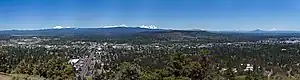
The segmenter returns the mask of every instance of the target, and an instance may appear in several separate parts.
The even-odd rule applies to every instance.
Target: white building
[[[243,70],[246,71],[253,71],[253,65],[249,64],[245,64],[247,65],[245,69]]]
[[[68,62],[73,65],[79,61],[79,59],[72,59]]]

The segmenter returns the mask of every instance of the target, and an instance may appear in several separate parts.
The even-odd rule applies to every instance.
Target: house
[[[244,71],[253,71],[253,65],[249,64],[246,64],[246,69],[245,67]]]
[[[68,62],[72,65],[73,65],[78,62],[79,62],[79,59],[72,59]]]

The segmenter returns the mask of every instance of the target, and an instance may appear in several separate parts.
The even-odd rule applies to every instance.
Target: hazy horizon
[[[170,1],[166,0],[97,0],[0,0],[0,30],[13,30],[11,29],[25,30],[48,29],[57,26],[80,28],[100,28],[104,26],[123,25],[133,26],[152,25],[164,29],[181,29],[185,30],[196,29],[201,29],[218,31],[251,30],[259,29],[266,30],[289,30],[300,31],[300,24],[297,22],[300,21],[300,0],[208,0],[187,0],[183,1],[177,0]]]
[[[166,28],[162,28],[152,25],[146,26],[148,25],[134,26],[129,26],[122,24],[124,25],[119,26],[121,25],[104,26],[96,27],[79,27],[63,26],[56,26],[51,28],[47,28],[33,29],[1,29],[0,31],[19,30],[39,30],[54,29],[70,29],[85,28],[116,28],[120,27],[135,28],[143,28],[154,29],[158,29],[173,30],[197,30],[212,31],[221,31],[228,32],[226,31],[231,32],[243,32],[254,31],[258,30],[265,31],[300,31],[300,30],[296,30],[280,29],[258,29],[260,28],[255,29],[241,30],[219,30],[203,29],[180,29]],[[153,27],[150,26],[155,26]]]

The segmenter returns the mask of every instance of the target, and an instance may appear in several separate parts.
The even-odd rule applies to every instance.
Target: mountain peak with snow
[[[56,26],[52,28],[55,29],[60,29],[67,28],[71,28],[71,26],[64,26],[66,27],[62,26]]]
[[[158,29],[158,27],[154,25],[148,25],[134,26],[128,26],[124,24],[120,24],[122,25],[117,25],[107,26],[103,26],[103,28],[108,28],[121,27],[136,27],[141,28],[154,29]]]

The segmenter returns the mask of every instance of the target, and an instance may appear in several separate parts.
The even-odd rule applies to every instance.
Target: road
[[[86,74],[89,72],[93,65],[92,62],[92,60],[94,56],[94,52],[93,51],[89,51],[90,55],[89,54],[88,58],[84,58],[84,62],[83,67],[82,67],[80,72],[79,73],[81,78],[79,79],[84,80],[88,77],[85,76],[91,76],[91,74]]]

